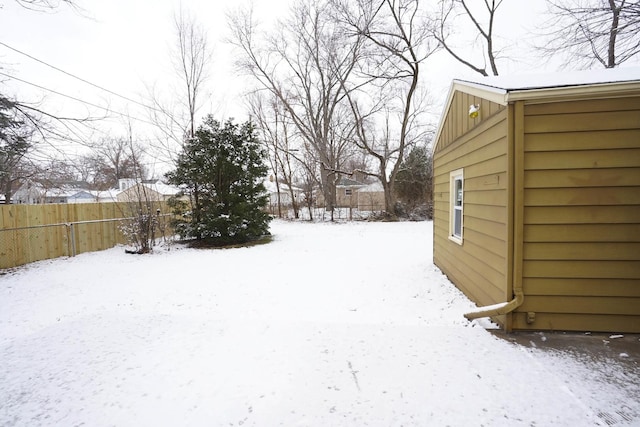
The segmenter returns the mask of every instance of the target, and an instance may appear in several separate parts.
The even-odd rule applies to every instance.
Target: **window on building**
[[[347,196],[351,196],[352,194],[352,190],[350,189],[345,189],[345,195]]]
[[[450,173],[450,207],[449,238],[458,244],[462,244],[463,238],[463,220],[464,198],[464,181],[463,170],[459,169]]]

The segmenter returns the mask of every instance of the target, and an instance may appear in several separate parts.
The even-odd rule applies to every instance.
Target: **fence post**
[[[71,256],[74,257],[76,256],[76,249],[75,234],[74,223],[69,223],[71,243],[72,252],[71,250]]]

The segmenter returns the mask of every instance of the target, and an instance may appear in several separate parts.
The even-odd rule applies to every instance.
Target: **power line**
[[[101,106],[61,92],[45,87],[5,73],[0,71],[0,75],[4,76],[9,78],[38,88],[55,94],[64,97],[68,98],[73,100],[105,111],[109,113],[114,113],[123,117],[133,119],[156,127],[156,124],[146,120],[124,113]]]
[[[0,45],[4,46],[9,49],[15,52],[25,56],[33,60],[53,69],[66,75],[76,79],[84,83],[111,94],[116,96],[127,101],[134,103],[145,108],[153,110],[160,113],[164,113],[162,111],[152,106],[149,106],[140,102],[103,87],[62,69],[37,58],[29,54],[0,41]]]

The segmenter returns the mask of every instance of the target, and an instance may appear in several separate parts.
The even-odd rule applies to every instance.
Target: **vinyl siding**
[[[448,130],[442,133],[434,155],[434,262],[449,278],[454,284],[479,305],[488,305],[510,299],[507,283],[508,214],[507,173],[508,169],[507,148],[507,110],[503,108],[492,110],[494,114],[488,117],[489,108],[480,100],[457,92],[449,116],[445,121],[445,130],[450,123]],[[449,229],[450,171],[464,168],[464,237],[462,246],[448,239]],[[476,126],[471,128],[465,124],[470,103],[481,103],[484,115]],[[458,137],[449,143],[443,143],[454,136]]]
[[[640,96],[626,98],[560,102],[525,106],[524,213],[523,285],[526,301],[513,316],[514,329],[582,330],[632,332],[640,332]],[[537,313],[534,324],[526,324],[526,312]]]
[[[472,129],[482,123],[486,118],[490,118],[499,112],[505,110],[505,106],[462,92],[456,91],[454,94],[445,117],[435,151],[441,151],[454,142],[460,137],[464,135]],[[468,116],[468,112],[471,105],[480,105],[480,113],[478,117],[473,119]]]

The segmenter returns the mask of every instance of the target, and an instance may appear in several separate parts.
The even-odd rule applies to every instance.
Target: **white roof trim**
[[[503,105],[507,105],[508,91],[504,89],[480,84],[481,83],[468,82],[461,80],[454,80],[452,84],[451,100],[447,100],[450,102],[452,100],[454,92],[457,91],[463,92],[475,96]]]

